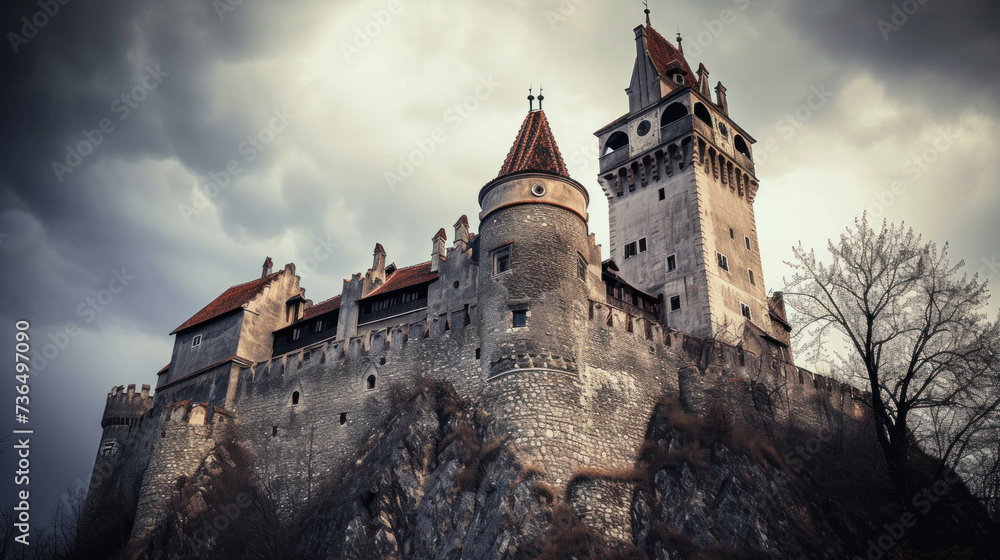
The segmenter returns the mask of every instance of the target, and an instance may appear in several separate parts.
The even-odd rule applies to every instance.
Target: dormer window
[[[202,334],[198,334],[193,337],[191,347],[194,348],[199,346],[202,342]]]

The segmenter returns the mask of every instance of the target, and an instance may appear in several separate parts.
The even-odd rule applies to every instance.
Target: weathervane
[[[538,100],[539,102],[539,111],[543,110],[542,109],[542,103],[544,99],[544,97],[542,94],[543,90],[540,84]]]
[[[527,99],[529,100],[529,111],[534,111],[533,102],[534,104],[535,97],[532,92],[533,89],[531,84],[529,84],[529,95]]]
[[[650,12],[648,4],[648,0],[644,0],[643,4],[644,4],[645,8],[644,11],[646,18],[646,22],[647,26],[651,26],[650,19]]]

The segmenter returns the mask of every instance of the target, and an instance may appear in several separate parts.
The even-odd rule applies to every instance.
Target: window
[[[476,348],[475,353],[475,359],[477,360],[481,359],[481,348]]]
[[[737,151],[745,156],[749,159],[752,159],[749,147],[744,138],[743,139],[740,135],[736,135],[734,141],[734,147]]]
[[[587,271],[588,264],[583,255],[578,253],[578,274],[579,278],[585,280]]]
[[[99,456],[105,456],[113,454],[115,447],[115,442],[113,441],[102,442],[100,449]]]
[[[526,327],[527,310],[514,310],[512,316],[512,324],[514,328]]]
[[[493,260],[493,274],[500,274],[509,271],[511,268],[511,245],[507,245],[495,250],[492,252]]]
[[[321,320],[318,320],[315,327],[315,332],[320,332],[324,330],[325,325],[325,321]]]
[[[347,414],[346,412],[342,412],[339,417],[339,421],[340,425],[345,425],[347,421]]]
[[[756,285],[755,283],[755,279],[753,271],[748,269],[748,271],[749,281],[751,285]]]
[[[661,201],[665,200],[665,189],[661,187],[658,191],[658,199]]]
[[[677,267],[676,260],[676,255],[671,255],[666,258],[666,264],[667,272],[675,271]]]
[[[374,375],[369,375],[366,381],[366,385],[368,390],[374,390],[376,387],[376,376]]]
[[[752,320],[751,312],[750,308],[747,304],[743,303],[740,303],[741,313],[747,320]]]
[[[721,253],[717,253],[718,265],[722,270],[728,271],[729,269],[728,257]]]
[[[646,252],[647,248],[647,242],[645,237],[627,244],[624,246],[624,258],[627,259],[640,253]]]
[[[610,136],[606,144],[604,156],[617,150],[628,146],[629,139],[626,133],[622,131],[617,131]]]
[[[292,334],[292,340],[297,340],[300,338],[301,334],[301,329],[299,328],[294,328]]]
[[[624,250],[624,259],[627,259],[637,254],[637,242],[632,242],[625,245]]]
[[[670,297],[670,311],[676,311],[680,310],[681,306],[680,295]]]
[[[707,108],[700,102],[695,104],[694,108],[694,112],[695,116],[710,126],[712,125],[712,120],[711,115]]]
[[[729,228],[729,235],[732,240],[733,238],[734,240],[735,236],[733,228]]]
[[[276,437],[278,433],[278,428],[275,424],[273,427],[272,425],[272,431],[271,435],[272,437]]]
[[[745,246],[747,250],[752,250],[751,247],[751,241],[749,237],[747,236],[745,236]]]
[[[661,118],[661,126],[665,126],[681,119],[688,115],[688,109],[683,104],[675,102],[669,105],[664,111]]]
[[[300,394],[297,390],[292,393],[291,400],[291,404],[293,405],[297,405],[299,401]]]
[[[196,347],[200,345],[202,341],[202,336],[203,335],[199,334],[193,337],[192,342],[192,348]]]

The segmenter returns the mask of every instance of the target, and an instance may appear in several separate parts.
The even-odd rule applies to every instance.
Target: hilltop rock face
[[[458,397],[449,386],[425,381],[400,403],[386,426],[367,441],[353,465],[314,490],[310,503],[279,504],[271,497],[281,494],[253,470],[254,457],[240,444],[236,430],[210,452],[194,476],[179,481],[171,497],[172,515],[144,543],[119,557],[159,560],[189,558],[430,559],[625,558],[676,559],[838,558],[864,557],[869,540],[879,538],[883,524],[899,516],[876,456],[858,457],[868,444],[864,433],[815,434],[779,432],[776,424],[732,414],[723,401],[711,401],[696,415],[675,399],[664,399],[652,414],[639,462],[630,470],[583,469],[564,488],[553,487],[541,466],[524,463],[509,438],[485,435],[503,433],[483,411]],[[950,534],[953,542],[972,542],[983,535],[971,507],[961,507],[923,521],[920,530],[896,540],[885,558],[935,558],[920,555],[920,538]],[[986,558],[987,553],[969,544],[948,548],[949,558]]]

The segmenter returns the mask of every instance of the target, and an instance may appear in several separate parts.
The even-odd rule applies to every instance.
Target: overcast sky
[[[524,116],[528,83],[545,86],[546,112],[571,174],[591,190],[590,225],[608,254],[607,206],[598,185],[595,131],[624,113],[635,50],[632,28],[643,22],[642,3],[598,0],[365,1],[151,0],[68,1],[50,18],[36,0],[3,3],[0,181],[0,256],[8,271],[1,280],[0,331],[12,354],[14,322],[27,318],[36,348],[61,342],[44,368],[36,362],[31,395],[33,507],[45,516],[64,491],[90,478],[106,393],[113,385],[150,383],[171,355],[169,332],[229,286],[258,277],[264,258],[296,263],[308,296],[316,302],[340,293],[342,279],[368,267],[376,241],[400,267],[429,259],[432,235],[465,213],[477,229],[477,190],[497,174]],[[988,276],[1000,272],[997,62],[1000,58],[1000,7],[985,0],[827,0],[821,3],[786,0],[651,1],[653,26],[672,39],[679,25],[690,64],[704,64],[728,88],[730,115],[758,140],[755,153],[761,186],[755,205],[766,286],[779,290],[793,243],[821,249],[863,210],[910,224],[929,239],[951,242],[952,254]],[[422,145],[429,153],[415,169],[400,169],[400,160]],[[9,482],[11,448],[6,442],[2,478]],[[13,408],[8,382],[2,400]]]

